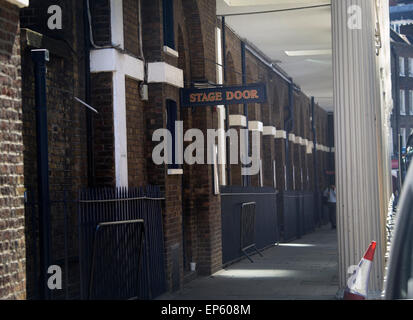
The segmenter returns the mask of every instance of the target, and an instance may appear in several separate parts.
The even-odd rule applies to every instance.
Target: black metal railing
[[[162,220],[162,203],[164,199],[158,187],[149,186],[144,188],[118,188],[88,189],[76,193],[66,191],[53,194],[51,205],[51,264],[61,267],[63,275],[63,290],[52,291],[51,299],[154,299],[166,291],[166,281],[164,255],[164,244]],[[39,258],[38,207],[32,192],[26,192],[26,226],[28,299],[38,299],[39,269]]]

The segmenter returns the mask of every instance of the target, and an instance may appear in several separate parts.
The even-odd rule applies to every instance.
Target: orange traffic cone
[[[369,278],[371,267],[372,262],[374,257],[376,247],[376,243],[374,240],[370,245],[367,251],[364,256],[361,260],[358,266],[351,266],[348,271],[351,275],[347,283],[348,286],[345,291],[344,296],[344,300],[363,300],[367,299]]]

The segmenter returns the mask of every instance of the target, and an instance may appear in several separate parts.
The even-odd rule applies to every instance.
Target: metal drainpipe
[[[316,149],[317,143],[317,135],[315,123],[315,98],[311,96],[311,104],[312,124],[313,140],[314,146],[314,150],[313,154],[314,154],[313,158],[314,172],[314,192],[316,195],[319,191],[318,174],[317,147]],[[318,213],[322,210],[319,207],[319,203],[320,202],[316,201],[314,203],[316,212]],[[321,226],[321,218],[319,222]]]
[[[293,130],[294,124],[293,103],[294,103],[293,92],[293,83],[292,81],[288,84],[289,96],[289,102],[288,109],[290,113],[288,118],[285,120],[284,125],[286,132],[287,136],[286,138],[285,153],[286,151],[285,161],[286,165],[285,165],[287,181],[286,182],[287,190],[285,191],[288,191],[291,187],[289,183],[290,163],[289,164],[290,160],[289,149],[290,151],[289,142],[289,133]]]
[[[223,72],[224,80],[223,82],[225,86],[227,79],[226,51],[226,25],[225,18],[223,15],[222,20],[222,35],[223,57]],[[226,164],[227,178],[227,185],[231,185],[231,176],[230,155],[230,137],[226,137],[226,160],[227,166]],[[229,128],[229,109],[228,105],[225,105],[225,111],[226,115],[225,124],[225,131],[228,132]]]
[[[313,97],[311,97],[311,102],[312,122],[313,141],[314,145],[314,159],[313,157],[314,165],[314,171],[315,187],[315,191],[317,192],[319,188],[318,181],[318,176],[317,167],[318,163],[317,158],[317,148],[316,150],[317,142],[317,135],[315,123],[315,98]]]
[[[90,63],[90,47],[91,43],[90,34],[89,21],[87,0],[84,0],[84,37],[85,73],[85,102],[90,105],[91,103],[91,86]],[[91,110],[86,110],[86,119],[87,141],[87,153],[88,175],[88,187],[95,187],[95,166],[93,146],[94,146],[93,127],[93,116]]]
[[[39,284],[39,295],[42,300],[50,300],[50,292],[46,284],[47,280],[47,272],[50,265],[51,246],[50,243],[50,205],[49,182],[48,135],[47,107],[46,88],[46,62],[49,61],[49,53],[47,49],[31,50],[32,59],[34,63],[35,91],[36,122],[37,140],[37,161],[38,183],[39,232],[40,275]]]
[[[400,99],[399,94],[400,90],[399,77],[400,72],[399,67],[399,56],[396,51],[393,45],[391,47],[391,52],[394,59],[395,68],[393,84],[394,82],[395,111],[395,121],[397,141],[398,162],[399,170],[398,178],[397,178],[399,190],[400,191],[402,187],[402,172],[401,150],[402,144],[401,146],[400,131]]]
[[[332,149],[334,145],[334,113],[330,113],[329,115],[328,113],[328,140],[330,151],[329,156],[328,154],[329,164],[329,171],[331,172],[335,172],[334,155],[333,151],[332,153],[331,151],[331,147]],[[330,184],[335,184],[335,179],[331,178],[331,175],[329,180]]]
[[[242,71],[242,84],[245,85],[247,84],[246,63],[246,47],[245,42],[241,41],[241,51]],[[249,146],[249,119],[248,108],[248,104],[243,104],[244,110],[244,114],[246,118],[246,127],[247,131],[246,140],[246,149],[247,155],[246,155],[248,158]],[[243,177],[243,182],[244,186],[249,186],[251,177],[246,175],[244,176]]]

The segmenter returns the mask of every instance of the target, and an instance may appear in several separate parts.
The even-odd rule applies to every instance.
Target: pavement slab
[[[184,286],[180,292],[164,294],[157,300],[334,300],[338,291],[338,255],[336,230],[325,226],[292,242],[280,244],[263,251],[263,258],[258,255],[253,255],[254,264],[246,259],[236,263],[208,277],[199,277]]]

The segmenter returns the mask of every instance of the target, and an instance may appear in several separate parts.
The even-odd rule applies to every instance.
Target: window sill
[[[176,58],[179,58],[179,53],[175,50],[171,48],[168,46],[164,46],[163,49],[164,52],[169,55]]]
[[[183,169],[168,169],[167,174],[170,175],[183,175]]]

